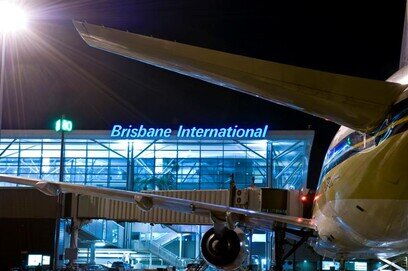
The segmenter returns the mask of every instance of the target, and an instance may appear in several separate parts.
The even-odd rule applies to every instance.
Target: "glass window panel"
[[[155,154],[154,151],[149,149],[150,150],[147,150],[143,152],[138,154],[134,153],[135,157],[140,158],[148,159],[154,157]]]
[[[305,157],[306,154],[305,141],[293,140],[278,140],[280,141],[273,142],[272,146],[274,151],[274,155],[279,157],[273,160],[273,177],[274,175],[273,183],[275,187],[279,187],[287,189],[298,189],[302,187],[306,181],[307,171],[307,161]]]
[[[124,156],[120,154],[116,153],[112,151],[109,151],[108,157],[112,159],[126,159],[126,156]]]
[[[64,176],[64,181],[66,182],[75,183],[84,184],[85,182],[85,175],[83,174],[73,174],[65,173]]]
[[[43,149],[46,150],[60,150],[60,142],[56,143],[43,143]]]
[[[18,163],[18,158],[8,157],[1,157],[0,160],[0,165],[17,165]]]
[[[216,143],[207,143],[203,142],[201,145],[201,149],[204,151],[222,151],[224,148],[222,144]]]
[[[183,151],[179,151],[178,153],[178,157],[179,159],[188,158],[199,158],[200,156],[200,152],[197,150],[187,150]]]
[[[224,156],[224,152],[222,150],[218,151],[214,151],[204,150],[201,152],[201,158],[222,158]]]
[[[240,151],[245,150],[245,147],[238,143],[228,143],[224,145],[224,150],[227,151]]]
[[[4,157],[18,157],[19,153],[18,155],[18,148],[17,150],[9,149],[7,150],[3,153],[1,157],[3,158]]]
[[[72,150],[66,149],[65,152],[65,157],[80,158],[86,158],[87,154],[85,150]]]
[[[198,183],[199,181],[199,175],[198,175],[194,173],[190,174],[179,174],[178,177],[177,182],[180,183],[188,183],[186,182]]]
[[[43,174],[42,177],[43,180],[52,181],[58,181],[59,179],[59,174]]]
[[[102,150],[104,151],[100,150],[96,151],[97,150],[88,150],[87,155],[88,158],[103,158],[108,157],[108,151],[106,150]]]
[[[176,158],[177,156],[177,151],[166,151],[162,150],[160,151],[156,151],[155,156],[157,158],[165,158],[172,157]]]
[[[112,158],[111,156],[110,161],[111,166],[117,167],[118,166],[127,166],[127,159],[121,158],[123,159]]]
[[[181,183],[183,184],[178,184],[177,189],[182,190],[189,190],[202,189],[204,188],[200,187],[198,183]]]
[[[176,151],[177,149],[177,144],[173,142],[162,142],[160,143],[155,143],[155,148],[153,148],[157,151]]]
[[[74,150],[81,151],[86,149],[86,143],[79,143],[81,144],[75,143],[76,144],[72,143],[67,143],[66,141],[65,145],[65,149],[68,150]]]
[[[127,175],[125,171],[121,174],[110,174],[109,177],[109,182],[126,182],[127,180]]]
[[[59,149],[55,150],[45,149],[47,150],[43,150],[43,157],[60,157],[60,151]]]
[[[181,151],[196,151],[200,149],[200,144],[197,142],[183,142],[178,144],[178,150]]]

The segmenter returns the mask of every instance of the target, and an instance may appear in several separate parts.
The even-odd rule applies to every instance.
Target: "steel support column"
[[[275,235],[274,242],[274,246],[275,262],[272,270],[275,271],[283,271],[284,258],[285,254],[284,255],[285,235],[285,230],[283,227],[279,226],[275,227],[274,231]]]
[[[79,220],[75,218],[73,218],[71,222],[70,229],[69,227],[70,233],[70,248],[72,251],[78,249],[78,235],[81,224]],[[77,259],[70,259],[69,262],[69,267],[72,269],[70,270],[75,270],[76,266]]]
[[[89,263],[91,264],[95,264],[96,262],[96,251],[95,242],[92,242],[90,245],[90,252]]]

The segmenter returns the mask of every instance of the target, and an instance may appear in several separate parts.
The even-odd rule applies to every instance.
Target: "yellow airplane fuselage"
[[[319,238],[315,246],[316,251],[321,254],[333,257],[354,257],[365,258],[390,256],[408,251],[408,116],[404,112],[402,117],[384,124],[377,132],[370,135],[361,134],[350,130],[344,138],[333,143],[326,158],[332,161],[326,161],[323,170],[320,185],[316,194],[313,217],[318,227]],[[339,132],[344,132],[348,128],[342,127]]]

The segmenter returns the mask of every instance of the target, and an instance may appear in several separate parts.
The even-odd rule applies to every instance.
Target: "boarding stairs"
[[[185,266],[192,260],[190,259],[179,258],[179,256],[170,251],[160,244],[153,240],[146,240],[138,243],[138,244],[135,248],[135,249],[140,251],[141,250],[147,251],[160,258],[169,265],[174,266],[179,269],[180,268],[185,268]]]
[[[185,268],[188,263],[192,261],[192,259],[186,258],[181,258],[177,255],[169,250],[165,248],[166,245],[175,240],[179,238],[179,234],[172,230],[154,239],[148,239],[139,241],[135,243],[134,249],[137,251],[146,251],[160,258],[168,264],[177,268]]]
[[[166,233],[161,236],[158,238],[153,240],[155,243],[160,244],[162,245],[160,246],[164,246],[168,244],[172,241],[178,238],[179,236],[176,232],[172,231],[167,233]]]

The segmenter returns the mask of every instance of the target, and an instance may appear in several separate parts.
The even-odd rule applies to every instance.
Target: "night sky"
[[[237,124],[242,127],[255,127],[268,124],[272,130],[314,129],[316,133],[310,164],[309,184],[317,182],[323,156],[338,126],[332,123],[246,95],[130,60],[88,47],[81,39],[73,27],[71,20],[75,19],[169,40],[287,64],[380,80],[384,80],[398,69],[405,4],[404,0],[382,1],[292,1],[187,0],[81,1],[46,1],[28,0],[22,3],[31,14],[29,30],[7,38],[6,79],[2,128],[7,129],[51,129],[53,120],[64,113],[73,120],[76,129],[110,129],[114,123],[176,128],[180,125],[208,127],[223,127]]]

